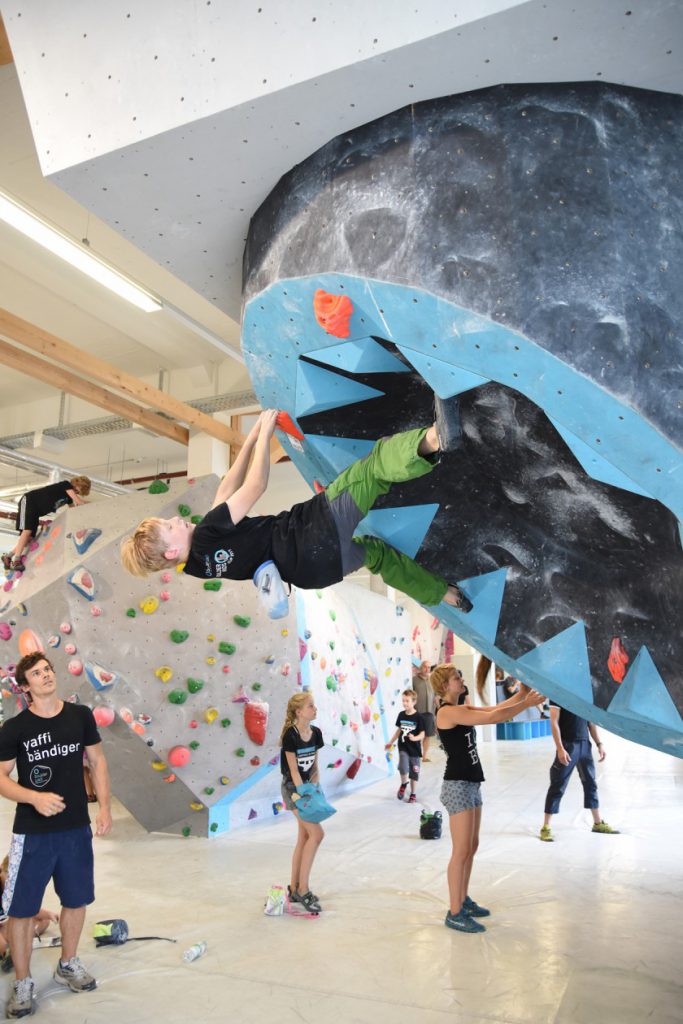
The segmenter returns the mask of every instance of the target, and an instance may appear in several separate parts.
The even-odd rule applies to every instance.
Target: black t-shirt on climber
[[[252,579],[257,568],[265,561],[273,559],[283,580],[304,589],[324,588],[342,580],[342,566],[338,535],[326,495],[322,493],[277,515],[245,517],[237,524],[233,524],[227,503],[222,503],[210,511],[195,528],[184,572],[201,579],[226,578],[239,580]]]
[[[54,793],[62,795],[66,806],[59,814],[47,817],[39,814],[31,804],[18,803],[13,830],[17,834],[41,834],[79,828],[89,824],[88,806],[83,776],[83,760],[84,748],[99,743],[101,738],[92,712],[88,707],[64,702],[62,709],[56,716],[49,718],[40,717],[27,709],[5,722],[0,731],[0,762],[16,760],[18,783],[28,789]]]
[[[298,768],[303,783],[309,782],[313,768],[317,751],[325,745],[321,731],[317,726],[311,725],[312,734],[309,740],[303,740],[295,726],[291,726],[285,733],[282,743],[280,765],[283,778],[287,781],[293,782],[286,755],[288,751],[295,754]]]

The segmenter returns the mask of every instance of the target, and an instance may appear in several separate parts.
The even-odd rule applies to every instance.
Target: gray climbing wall
[[[460,439],[429,477],[395,488],[377,504],[364,527],[464,588],[475,604],[467,617],[443,607],[437,613],[463,639],[564,705],[624,736],[683,755],[681,608],[683,565],[681,543],[683,410],[683,188],[679,167],[683,141],[683,97],[623,87],[584,84],[503,86],[412,105],[332,140],[285,176],[253,217],[244,258],[243,350],[261,403],[285,408],[302,429],[303,442],[283,441],[306,480],[326,484],[381,436],[432,421],[434,393],[453,400]]]
[[[274,622],[267,618],[250,583],[223,581],[216,591],[172,568],[139,581],[127,575],[119,564],[119,541],[146,515],[197,514],[208,508],[218,481],[212,476],[187,487],[176,484],[169,493],[153,495],[144,492],[62,512],[29,553],[26,574],[9,576],[0,592],[0,661],[6,716],[14,711],[12,670],[22,653],[43,648],[55,667],[62,695],[91,705],[100,721],[115,795],[148,830],[206,836],[283,813],[280,795],[279,738],[288,696],[303,686],[311,689],[320,707],[326,745],[320,756],[323,781],[329,793],[343,792],[385,776],[393,767],[384,759],[385,713],[396,716],[397,696],[410,678],[409,620],[388,601],[346,584],[326,592],[299,593],[287,618]],[[174,765],[174,751],[185,756],[186,764]]]

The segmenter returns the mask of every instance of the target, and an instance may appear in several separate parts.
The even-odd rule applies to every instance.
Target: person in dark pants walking
[[[561,800],[573,771],[576,767],[584,790],[584,808],[590,809],[593,819],[593,832],[608,834],[619,834],[616,830],[603,821],[600,814],[594,761],[592,754],[591,737],[598,750],[598,759],[601,763],[605,757],[605,750],[598,733],[597,726],[550,701],[551,729],[557,752],[550,770],[550,785],[546,796],[544,821],[539,838],[546,843],[554,840],[550,824],[553,815],[558,813]]]

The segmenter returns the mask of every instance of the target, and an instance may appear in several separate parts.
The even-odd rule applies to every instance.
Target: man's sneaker
[[[54,974],[54,979],[59,983],[67,986],[74,992],[90,991],[96,988],[97,984],[95,979],[88,972],[79,958],[74,955],[64,967],[60,959]]]
[[[461,913],[474,917],[488,917],[491,913],[489,909],[479,905],[468,896],[466,896],[461,909]]]
[[[1,558],[3,567],[6,572],[9,572],[11,569],[12,557],[10,554],[6,553],[1,555]]]
[[[318,897],[309,890],[306,894],[297,894],[297,901],[310,913],[319,914],[322,909]]]
[[[26,567],[22,558],[17,559],[13,559],[10,566],[10,569],[15,572],[25,572]]]
[[[12,991],[6,1007],[6,1018],[15,1019],[31,1015],[35,1012],[37,1005],[35,998],[35,988],[33,980],[29,977],[13,982]]]
[[[463,613],[467,613],[472,610],[473,604],[461,588],[454,584],[449,584],[447,592],[443,599],[445,603],[457,609]]]
[[[549,825],[543,825],[540,830],[539,837],[542,841],[547,842],[553,842],[554,838],[552,834],[552,831]]]
[[[435,424],[441,453],[455,450],[460,444],[462,432],[461,428],[458,395],[444,400],[435,395]]]
[[[463,932],[472,933],[477,933],[486,931],[485,927],[468,914],[465,913],[461,910],[457,915],[453,915],[449,910],[444,921],[446,927]]]
[[[619,830],[614,829],[607,823],[604,820],[598,823],[594,823],[592,828],[592,832],[607,834],[620,834]]]
[[[412,804],[416,803],[416,795],[415,793],[411,793],[409,797],[408,802]]]
[[[397,792],[397,796],[398,800],[403,800],[407,787],[407,783],[402,783],[399,787]]]

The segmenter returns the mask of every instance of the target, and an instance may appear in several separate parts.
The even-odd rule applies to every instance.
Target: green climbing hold
[[[236,615],[232,617],[235,624],[243,628],[247,628],[251,623],[251,618],[248,616]]]
[[[350,752],[351,751],[351,747],[352,746],[348,745],[346,747],[346,752]]]
[[[336,613],[335,611],[330,609],[329,611],[329,615],[332,621],[336,621]]]
[[[215,822],[210,825],[210,831],[212,832],[216,832],[219,825]]]
[[[236,757],[243,757],[245,756],[245,752],[244,748],[239,747],[235,752]]]
[[[153,494],[159,494],[168,492],[169,486],[164,482],[162,480],[156,479],[150,485],[148,489],[148,493]]]
[[[338,739],[337,738],[333,738],[332,741],[332,745],[335,746],[337,745],[338,741]]]
[[[262,686],[260,682],[256,682],[252,684],[252,690],[257,692],[261,690]]]
[[[204,516],[198,515],[193,515],[190,520],[192,524],[197,525],[202,521],[203,517]]]
[[[340,720],[343,726],[344,725],[345,726],[348,722],[348,716],[344,713],[343,712],[340,716]]]
[[[193,740],[188,745],[191,750],[196,750],[198,749],[200,745],[199,741]]]
[[[204,788],[203,792],[207,795],[211,795],[215,792],[214,787],[213,787],[208,786]]]
[[[183,517],[188,517],[191,513],[191,508],[187,505],[182,503],[178,505],[178,514]]]
[[[183,704],[187,699],[187,692],[180,690],[176,689],[169,692],[168,697],[168,701],[174,704],[179,705]]]
[[[185,826],[182,830],[182,835],[185,837],[189,837],[191,833],[191,830],[189,826]]]
[[[226,641],[220,641],[218,647],[219,652],[223,654],[231,655],[235,653],[236,649],[236,644]]]
[[[222,585],[222,580],[215,580],[211,579],[204,582],[203,586],[204,590],[209,591],[213,591],[215,592],[220,590]]]
[[[231,724],[231,720],[228,718],[223,718],[220,723],[223,728],[228,728]]]
[[[126,613],[127,617],[134,618],[136,617],[136,609],[132,607],[131,607],[127,609]]]
[[[335,641],[331,640],[328,642],[330,650],[334,650],[335,648]]]
[[[203,689],[204,685],[204,681],[199,679],[191,678],[191,677],[187,679],[187,688],[190,694],[194,694],[198,693]]]
[[[328,675],[326,679],[326,683],[328,691],[336,692],[337,688],[337,684],[336,681],[332,675]]]
[[[189,632],[185,630],[172,630],[170,633],[170,637],[171,641],[177,644],[183,643],[187,640],[189,636]]]

